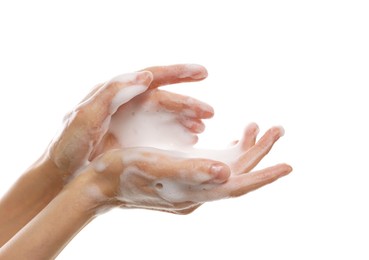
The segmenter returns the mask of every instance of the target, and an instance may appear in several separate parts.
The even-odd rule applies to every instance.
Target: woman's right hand
[[[111,150],[99,156],[82,170],[78,178],[87,178],[89,190],[93,189],[97,209],[101,208],[117,206],[129,208],[139,208],[159,210],[179,214],[188,214],[205,202],[232,197],[238,197],[272,182],[290,173],[292,169],[288,164],[281,164],[255,171],[251,171],[268,153],[281,134],[277,127],[267,131],[259,141],[255,143],[255,134],[249,133],[250,140],[242,143],[249,148],[238,159],[235,166],[230,167],[219,161],[196,158],[185,158],[167,151],[151,148],[132,148]],[[237,173],[232,171],[238,169]]]

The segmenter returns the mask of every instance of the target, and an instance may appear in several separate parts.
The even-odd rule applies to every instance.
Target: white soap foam
[[[135,73],[127,73],[116,76],[110,80],[107,84],[108,85],[109,83],[116,82],[124,83],[127,82],[133,82],[137,79],[138,73],[134,72]]]
[[[123,147],[151,147],[168,150],[180,150],[184,147],[190,147],[193,141],[194,135],[181,125],[174,114],[152,106],[149,104],[143,104],[141,101],[146,99],[138,99],[137,102],[131,102],[126,105],[115,113],[111,121],[110,130],[114,135],[122,146]]]
[[[122,162],[126,165],[141,161],[144,161],[148,163],[157,163],[159,158],[151,156],[152,154],[156,154],[159,156],[161,152],[161,150],[157,150],[153,148],[141,147],[137,148],[133,149],[135,150],[129,150],[122,155]],[[150,153],[150,156],[145,155],[145,153]]]
[[[162,209],[175,207],[173,204],[191,201],[191,200],[199,202],[200,198],[196,196],[196,192],[202,190],[207,190],[213,188],[215,184],[194,185],[183,182],[178,179],[175,180],[167,178],[157,178],[149,173],[143,171],[134,166],[130,166],[125,169],[121,176],[121,188],[120,193],[116,198],[124,202],[126,207],[132,207],[149,208]]]
[[[177,156],[181,158],[200,158],[211,159],[223,162],[231,166],[240,155],[242,151],[239,144],[227,149],[219,150],[210,150],[198,149],[193,147],[193,140],[194,134],[178,122],[176,114],[167,111],[149,102],[148,93],[144,93],[134,99],[130,102],[126,104],[113,115],[110,126],[109,131],[114,134],[120,144],[123,148],[136,147],[142,147],[137,152],[127,153],[122,160],[126,163],[137,161],[146,161],[151,164],[157,161],[155,158],[143,156],[142,152],[147,151],[157,153],[167,153],[172,156]],[[144,172],[140,171],[136,168],[128,168],[121,176],[121,192],[120,199],[133,207],[140,205],[160,205],[187,201],[190,198],[194,199],[192,191],[197,190],[209,189],[215,185],[202,184],[197,187],[180,180],[174,180],[167,178],[157,179]],[[146,194],[140,188],[136,186],[133,175],[152,180],[147,182],[155,194]],[[198,178],[206,180],[207,174],[198,172]]]
[[[214,113],[214,112],[213,108],[205,103],[198,102],[194,99],[190,97],[187,97],[186,102],[186,104],[191,105],[189,106],[194,105],[195,105],[195,104],[201,108],[201,110],[206,111],[213,113]],[[190,111],[192,111],[191,109]]]
[[[97,203],[102,205],[103,204],[99,202],[102,202],[108,200],[108,197],[102,193],[99,187],[95,185],[90,185],[85,187],[80,191],[82,192],[90,198],[93,198]],[[90,208],[95,211],[95,215],[100,215],[112,209],[112,207],[107,205],[108,206]]]
[[[132,166],[126,168],[120,177],[121,183],[120,189],[120,193],[116,198],[124,202],[126,207],[154,208],[155,207],[171,207],[172,203],[164,200],[157,196],[156,193],[155,188],[150,186],[153,184],[154,178],[148,174],[143,172],[136,167]],[[140,185],[137,185],[137,180],[140,180]],[[142,183],[144,179],[144,183]]]
[[[148,86],[142,85],[133,85],[129,86],[126,86],[121,89],[115,96],[112,101],[110,108],[110,110],[111,114],[116,112],[121,105],[126,103],[136,96],[142,93],[147,90]]]
[[[98,187],[94,185],[89,185],[91,186],[86,186],[82,192],[89,195],[90,199],[92,197],[98,201],[102,201],[107,199],[107,198],[101,191]]]
[[[107,167],[107,165],[103,162],[99,160],[94,164],[94,167],[95,171],[100,172],[106,171],[105,170]]]
[[[157,182],[161,184],[161,188],[157,190],[158,194],[164,199],[175,203],[182,202],[188,197],[188,193],[190,193],[191,189],[191,185],[182,183],[177,181],[173,181],[168,179],[162,179]]]

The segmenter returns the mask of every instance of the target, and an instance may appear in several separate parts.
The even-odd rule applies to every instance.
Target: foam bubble
[[[132,85],[130,86],[126,86],[121,89],[114,97],[111,103],[110,110],[111,114],[112,113],[116,112],[121,105],[126,103],[133,98],[139,94],[140,94],[145,91],[148,87],[144,85]]]
[[[136,161],[146,162],[150,164],[157,163],[158,159],[154,157],[144,155],[145,151],[157,153],[162,153],[183,158],[200,158],[211,159],[223,162],[230,165],[237,159],[241,152],[241,146],[237,145],[227,149],[221,150],[212,150],[198,149],[193,147],[193,141],[194,135],[178,121],[176,114],[162,109],[156,104],[150,102],[149,92],[142,94],[123,106],[113,115],[109,130],[117,139],[122,148],[126,148],[135,147],[136,149],[126,153],[122,159],[125,164],[133,163]],[[133,167],[129,167],[121,174],[121,190],[120,199],[133,207],[136,205],[160,205],[171,202],[173,203],[186,201],[189,197],[194,196],[193,190],[211,189],[214,185],[204,184],[209,177],[208,173],[196,172],[199,185],[195,185],[187,183],[183,172],[179,174],[179,178],[174,180],[167,178],[158,179],[145,172],[140,169]],[[153,193],[147,193],[147,190],[141,190],[142,183],[145,183]],[[161,201],[157,196],[161,197],[165,202]],[[137,181],[141,184],[137,186]]]

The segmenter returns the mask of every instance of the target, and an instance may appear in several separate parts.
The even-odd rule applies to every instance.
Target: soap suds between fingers
[[[183,158],[202,158],[215,160],[230,164],[237,159],[242,151],[239,145],[223,150],[212,150],[198,149],[193,146],[193,141],[194,134],[184,127],[178,120],[178,115],[165,109],[161,109],[159,105],[150,102],[149,96],[151,92],[147,92],[136,97],[126,104],[113,115],[109,130],[116,138],[122,148],[135,148],[140,147],[138,153],[126,154],[123,159],[125,163],[131,163],[137,161],[145,161],[153,164],[158,163],[155,159],[142,155],[144,151],[152,152],[152,148],[157,149],[171,156],[177,156]],[[131,204],[135,204],[134,200],[155,202],[155,196],[159,196],[166,201],[175,203],[187,201],[190,198],[196,200],[194,191],[207,190],[215,186],[202,183],[210,178],[209,173],[197,173],[199,181],[197,185],[187,183],[184,174],[176,180],[168,178],[155,179],[148,173],[141,170],[131,168],[123,173],[121,178],[121,192],[120,199],[130,201]],[[138,189],[134,184],[130,183],[134,174],[138,174],[142,177],[152,181],[147,183],[152,188],[155,195],[149,194],[144,195],[143,191]],[[188,110],[186,113],[191,116],[195,117],[194,111]]]

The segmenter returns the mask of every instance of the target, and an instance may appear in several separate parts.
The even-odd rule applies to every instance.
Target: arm
[[[3,245],[16,233],[44,208],[61,190],[64,186],[63,177],[61,172],[57,170],[50,160],[40,159],[23,174],[8,192],[0,201],[0,247]]]
[[[52,141],[50,146],[40,160],[33,165],[15,184],[0,203],[0,223],[1,231],[0,236],[1,246],[5,243],[27,223],[33,218],[60,192],[66,183],[70,180],[77,169],[86,163],[94,147],[90,144],[97,144],[107,130],[108,125],[104,125],[104,121],[109,121],[111,116],[120,104],[129,101],[129,99],[145,91],[149,86],[152,80],[152,74],[149,72],[139,72],[118,77],[104,85],[95,93],[82,102],[67,119],[63,131]],[[118,96],[121,91],[129,93],[128,98],[120,100],[116,100],[116,96]]]
[[[97,87],[90,93],[86,97],[71,114],[67,116],[64,128],[60,135],[52,141],[46,153],[33,165],[29,168],[0,201],[0,248],[5,243],[44,208],[63,188],[74,176],[74,172],[92,158],[99,155],[98,151],[102,152],[110,148],[106,138],[109,124],[103,124],[110,121],[115,109],[129,100],[124,97],[122,99],[116,98],[122,89],[134,89],[127,92],[131,98],[148,88],[152,89],[163,85],[202,80],[207,76],[206,70],[200,66],[174,65],[165,67],[153,67],[139,73],[131,74],[132,77],[122,76]],[[180,112],[180,108],[186,102],[182,100],[167,102],[162,103],[175,113]],[[212,111],[205,111],[198,118],[212,116]],[[157,95],[153,97],[159,101],[171,97],[166,96],[159,99]],[[137,84],[144,87],[140,89],[134,88]],[[195,103],[193,109],[199,109]],[[114,102],[115,107],[111,108]]]
[[[292,169],[289,165],[283,164],[252,172],[246,172],[234,174],[231,168],[221,162],[205,159],[175,157],[162,150],[147,148],[128,148],[111,150],[99,156],[82,170],[78,176],[66,186],[58,196],[4,246],[0,251],[0,258],[9,259],[48,259],[56,257],[72,238],[99,213],[115,207],[154,209],[179,214],[188,214],[205,202],[243,195],[272,182],[290,173]],[[244,141],[244,145],[250,145],[248,151],[242,154],[238,162],[244,164],[250,171],[267,153],[280,134],[277,129],[273,128],[264,135],[257,144],[252,145],[253,141]]]
[[[79,180],[73,181],[68,185],[34,218],[8,242],[0,249],[0,259],[53,259],[76,234],[88,223],[94,218],[96,202],[84,187],[84,178]]]
[[[126,161],[125,166],[119,159],[122,153],[127,157],[140,154],[142,152],[133,150],[124,151],[113,150],[99,157],[95,162],[110,162],[108,166],[111,174],[106,175],[96,170],[96,164],[92,163],[88,166],[73,180],[34,218],[20,231],[7,242],[0,250],[0,259],[51,259],[56,257],[72,238],[100,212],[123,204],[128,205],[121,201],[114,198],[115,192],[119,190],[120,181],[119,180],[121,171],[135,166],[137,162],[132,162]],[[160,169],[164,174],[171,175],[176,175],[179,169],[186,169],[189,174],[184,181],[198,183],[196,175],[199,170],[204,172],[208,176],[208,180],[216,179],[222,183],[228,177],[226,165],[223,173],[219,174],[219,170],[216,170],[216,175],[209,170],[215,162],[212,161],[200,160],[179,161],[175,158],[165,157],[162,162]],[[139,201],[142,194],[136,193],[131,195],[132,201]],[[130,187],[137,186],[139,189],[139,183],[133,182]],[[159,154],[149,152],[152,157],[160,156]],[[156,164],[152,164],[149,170],[153,170]],[[148,162],[142,161],[143,165]]]

